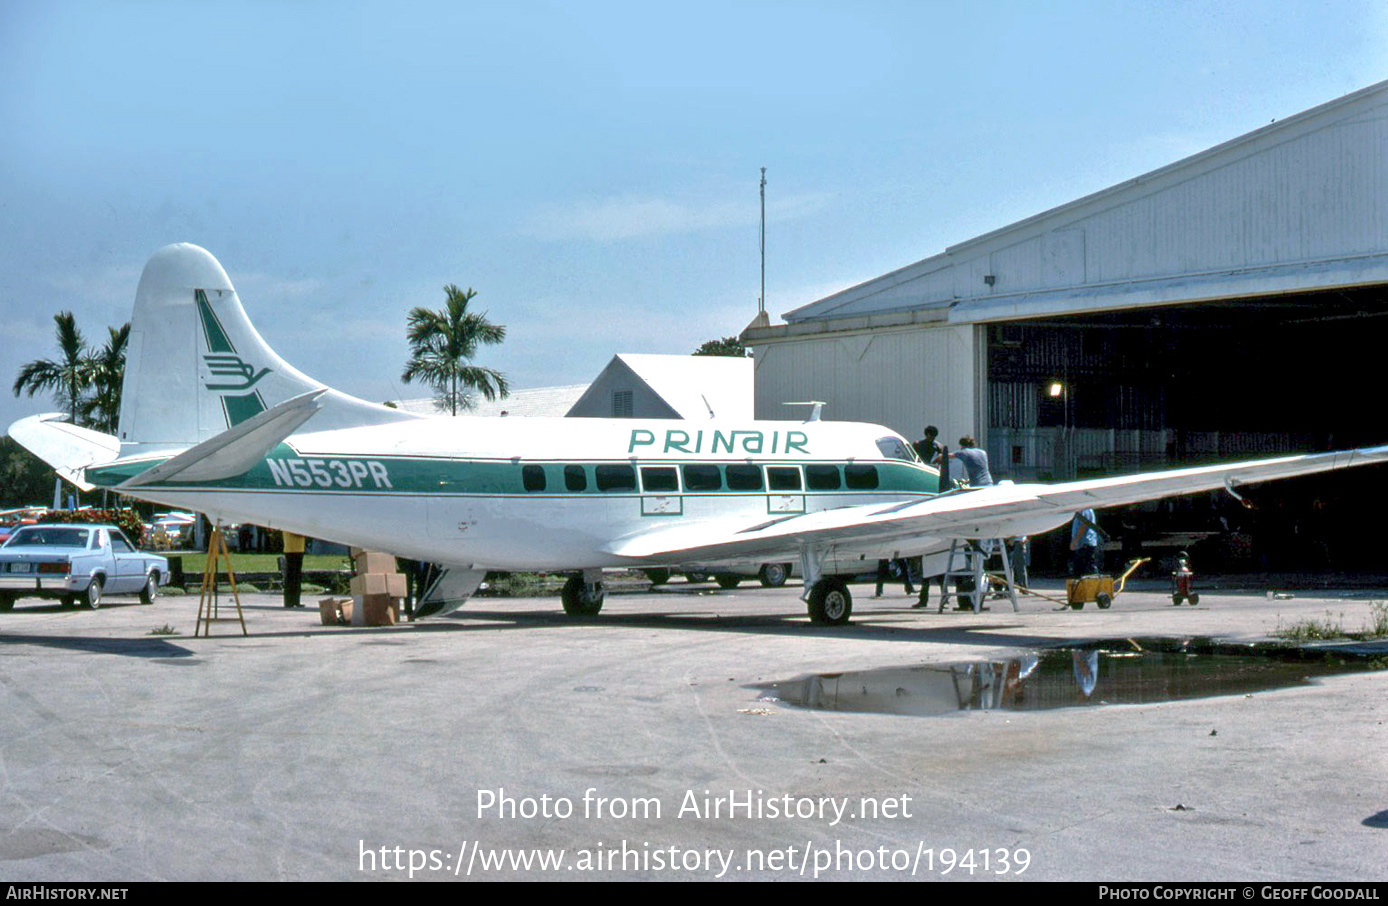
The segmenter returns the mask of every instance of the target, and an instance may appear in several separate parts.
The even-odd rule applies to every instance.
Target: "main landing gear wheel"
[[[821,579],[813,585],[808,597],[808,610],[811,621],[816,624],[835,626],[842,625],[848,622],[852,611],[852,600],[847,585],[839,579]]]
[[[778,588],[784,586],[789,576],[791,569],[789,564],[775,563],[767,563],[760,568],[758,576],[761,586],[769,588]]]
[[[561,593],[563,608],[567,615],[574,617],[594,617],[601,611],[606,593],[601,582],[590,584],[584,582],[582,576],[573,576],[567,580]]]
[[[667,584],[671,577],[671,570],[667,568],[650,568],[643,571],[653,587]]]
[[[742,580],[740,576],[723,574],[715,577],[716,583],[722,588],[726,590],[736,589]]]

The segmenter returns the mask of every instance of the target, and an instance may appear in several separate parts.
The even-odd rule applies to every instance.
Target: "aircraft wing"
[[[794,554],[801,543],[832,543],[840,547],[896,547],[903,556],[923,552],[951,539],[1005,537],[1034,534],[1066,524],[1079,509],[1111,507],[1161,498],[1388,461],[1387,446],[1053,484],[1002,484],[890,504],[859,505],[801,515],[732,520],[726,519],[648,530],[614,541],[606,549],[617,556],[646,559],[724,560],[734,558],[777,558]]]

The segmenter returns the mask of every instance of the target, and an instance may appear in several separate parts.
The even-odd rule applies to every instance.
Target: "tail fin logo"
[[[240,378],[242,382],[229,384],[206,384],[207,389],[236,391],[247,390],[270,372],[270,368],[262,368],[258,373],[238,356],[233,354],[220,355],[216,354],[204,355],[204,360],[212,374],[219,378]]]
[[[196,289],[195,299],[206,342],[208,353],[203,358],[212,378],[204,384],[206,390],[218,392],[230,428],[267,409],[259,391],[251,389],[272,370],[263,367],[258,371],[240,357],[208,300],[205,290]],[[230,380],[230,383],[212,383],[211,380]]]

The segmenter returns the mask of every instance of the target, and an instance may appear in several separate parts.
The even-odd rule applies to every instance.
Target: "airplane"
[[[57,412],[27,417],[10,425],[9,435],[83,490],[101,487],[163,505],[206,513],[215,523],[247,522],[438,564],[445,570],[424,596],[416,616],[440,615],[462,606],[489,570],[568,572],[562,607],[574,617],[594,617],[603,605],[602,569],[738,561],[799,562],[811,622],[839,626],[852,616],[847,584],[824,569],[833,558],[893,558],[940,554],[956,540],[1034,535],[1064,525],[1080,509],[1109,507],[1238,485],[1383,462],[1388,446],[1049,484],[1003,482],[984,488],[942,491],[938,470],[921,462],[905,438],[884,426],[838,421],[706,421],[544,418],[477,419],[422,416],[354,398],[305,376],[277,355],[254,329],[225,270],[208,251],[185,242],[160,249],[147,264],[136,293],[117,437],[69,424]]]

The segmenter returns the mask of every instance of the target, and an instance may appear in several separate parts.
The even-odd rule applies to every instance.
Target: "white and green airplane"
[[[824,565],[832,561],[937,555],[955,540],[1030,535],[1064,525],[1078,511],[1384,461],[1388,446],[1046,485],[1003,482],[992,487],[939,493],[939,477],[898,433],[877,425],[826,421],[672,421],[664,420],[423,417],[353,398],[305,376],[280,358],[254,329],[225,271],[211,254],[195,245],[177,243],[157,252],[145,268],[136,296],[117,437],[67,424],[60,413],[31,416],[9,426],[10,435],[83,490],[101,487],[169,506],[200,511],[219,523],[248,522],[442,565],[448,569],[426,596],[421,615],[451,611],[475,591],[487,570],[568,571],[564,610],[589,617],[602,608],[602,569],[743,561],[800,563],[810,617],[817,623],[841,624],[851,616],[851,593]]]

